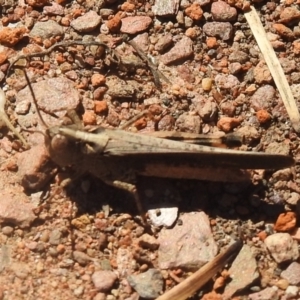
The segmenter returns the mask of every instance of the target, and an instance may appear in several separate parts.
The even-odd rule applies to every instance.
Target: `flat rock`
[[[299,256],[299,252],[297,244],[297,242],[293,240],[293,238],[287,233],[276,233],[274,234],[269,236],[264,240],[265,244],[271,255],[277,263],[280,263],[291,260],[296,260]]]
[[[102,270],[101,271],[97,271],[93,273],[92,278],[93,283],[95,287],[99,292],[103,292],[108,291],[113,287],[113,285],[118,278],[116,274],[112,271]]]
[[[223,295],[224,299],[230,299],[235,293],[244,289],[260,277],[257,268],[257,264],[250,247],[248,245],[244,245],[240,252],[234,261],[230,269],[229,270],[231,281],[226,287]]]
[[[182,39],[176,43],[174,47],[169,50],[168,52],[161,56],[160,60],[165,64],[169,64],[189,58],[193,53],[193,43],[191,39],[185,36]]]
[[[230,39],[232,37],[233,33],[233,26],[228,22],[208,22],[204,24],[203,29],[204,33],[208,36],[216,37],[220,38],[225,41]]]
[[[139,32],[141,32],[145,30],[149,27],[152,22],[152,20],[150,17],[146,16],[132,16],[124,18],[121,21],[122,24],[120,30],[123,33],[131,34],[135,34]]]
[[[274,286],[266,288],[263,290],[256,293],[253,293],[248,296],[250,300],[254,300],[271,299],[277,299],[278,293],[278,287]]]
[[[29,34],[30,37],[39,37],[43,39],[46,39],[57,36],[62,36],[64,35],[64,31],[62,26],[61,26],[56,22],[52,20],[49,20],[45,22],[37,22],[34,26]]]
[[[81,32],[83,33],[92,31],[97,28],[98,25],[99,27],[101,20],[101,18],[95,11],[91,10],[92,11],[89,11],[85,14],[72,21],[70,24],[76,31]]]
[[[290,285],[298,285],[300,282],[300,264],[296,262],[293,262],[287,267],[288,268],[281,273],[281,277],[285,279],[289,282]]]
[[[181,216],[182,225],[176,225],[171,229],[164,229],[160,232],[158,240],[160,244],[158,252],[158,261],[161,269],[180,268],[188,270],[196,270],[214,258],[217,253],[218,249],[211,232],[209,220],[207,216],[204,212],[198,212],[196,213],[189,213]]]
[[[32,85],[39,108],[44,112],[49,113],[55,114],[61,117],[64,115],[67,110],[74,109],[79,105],[80,99],[79,92],[75,89],[74,84],[72,81],[63,77],[57,78],[52,78],[34,83]],[[32,102],[32,97],[28,85],[27,87],[18,92],[16,96],[16,103],[23,101],[28,101]]]
[[[48,152],[43,144],[38,145],[34,146],[28,150],[19,154],[17,163],[18,167],[17,175],[22,186],[27,190],[41,190],[49,181],[54,175],[55,165],[50,159]]]
[[[164,282],[163,278],[161,274],[158,270],[154,269],[149,269],[149,270],[141,274],[128,276],[127,280],[128,280],[129,284],[133,287],[140,296],[141,297],[147,299],[154,299],[158,297],[161,293],[163,289]]]
[[[35,206],[28,202],[28,198],[25,194],[21,193],[17,193],[15,194],[4,191],[3,190],[1,194],[0,209],[0,223],[4,223],[13,224],[22,228],[29,227],[32,222],[36,219],[36,215],[33,212]]]
[[[156,0],[154,5],[152,6],[152,10],[155,15],[158,16],[172,16],[177,14],[179,6],[180,1],[178,0]]]

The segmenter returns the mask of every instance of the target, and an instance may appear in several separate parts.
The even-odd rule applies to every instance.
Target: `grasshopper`
[[[47,129],[46,134],[46,146],[53,161],[61,167],[72,166],[80,173],[89,173],[108,184],[132,192],[138,208],[143,216],[143,209],[135,186],[138,176],[147,176],[218,181],[236,182],[250,179],[250,174],[247,169],[278,169],[291,166],[294,162],[293,158],[289,156],[232,150],[192,144],[124,131],[116,129],[98,128],[92,132],[88,132],[82,129],[78,129],[72,125],[70,126],[58,126]]]

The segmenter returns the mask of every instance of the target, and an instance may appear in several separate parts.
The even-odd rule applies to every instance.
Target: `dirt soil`
[[[60,0],[0,0],[1,8],[0,45],[0,79],[5,98],[0,95],[0,104],[14,127],[26,141],[26,145],[2,122],[6,114],[1,110],[0,163],[0,300],[27,299],[73,299],[114,300],[155,299],[170,290],[237,240],[241,239],[244,245],[239,254],[212,276],[188,299],[300,299],[299,225],[300,203],[300,182],[297,163],[299,158],[299,138],[293,129],[275,84],[244,16],[244,11],[254,4],[298,103],[300,95],[300,14],[298,1],[256,1],[252,3],[239,1],[179,0],[149,1],[87,0],[68,1]],[[217,171],[226,163],[216,155],[207,171],[197,172],[187,164],[188,159],[178,153],[159,164],[159,177],[138,176],[136,186],[147,219],[144,223],[131,193],[103,183],[114,174],[126,174],[136,170],[136,162],[125,158],[110,168],[104,177],[92,153],[99,150],[96,145],[83,143],[66,149],[63,141],[59,140],[54,152],[49,153],[49,138],[47,128],[72,123],[66,113],[75,109],[86,131],[97,127],[118,128],[141,134],[170,131],[219,136],[230,133],[243,138],[238,150],[292,156],[296,165],[280,170],[248,170],[249,180],[229,183],[230,171]],[[22,68],[26,70],[37,104],[37,108]],[[150,166],[155,156],[150,153],[142,157]],[[39,119],[37,110],[41,112],[46,125]],[[170,160],[176,167],[170,173]],[[220,183],[212,180],[221,175]]]

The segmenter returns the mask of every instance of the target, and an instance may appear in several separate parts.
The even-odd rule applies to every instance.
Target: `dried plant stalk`
[[[300,115],[296,103],[289,85],[283,70],[272,46],[268,39],[265,31],[258,15],[254,7],[252,5],[249,11],[245,12],[245,16],[247,21],[259,47],[266,62],[271,73],[275,83],[278,89],[284,104],[290,119],[293,127],[296,132],[300,133]]]
[[[202,267],[196,272],[192,275],[155,300],[184,300],[191,296],[213,277],[216,273],[219,270],[226,265],[229,260],[238,253],[242,246],[242,241],[238,240],[230,246],[223,252],[216,256],[213,260]]]

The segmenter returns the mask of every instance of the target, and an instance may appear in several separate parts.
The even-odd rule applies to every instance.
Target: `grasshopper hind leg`
[[[110,182],[106,182],[106,183],[115,187],[121,189],[128,191],[134,198],[136,205],[137,208],[144,224],[146,224],[146,214],[137,191],[136,185],[129,183],[117,180]]]

